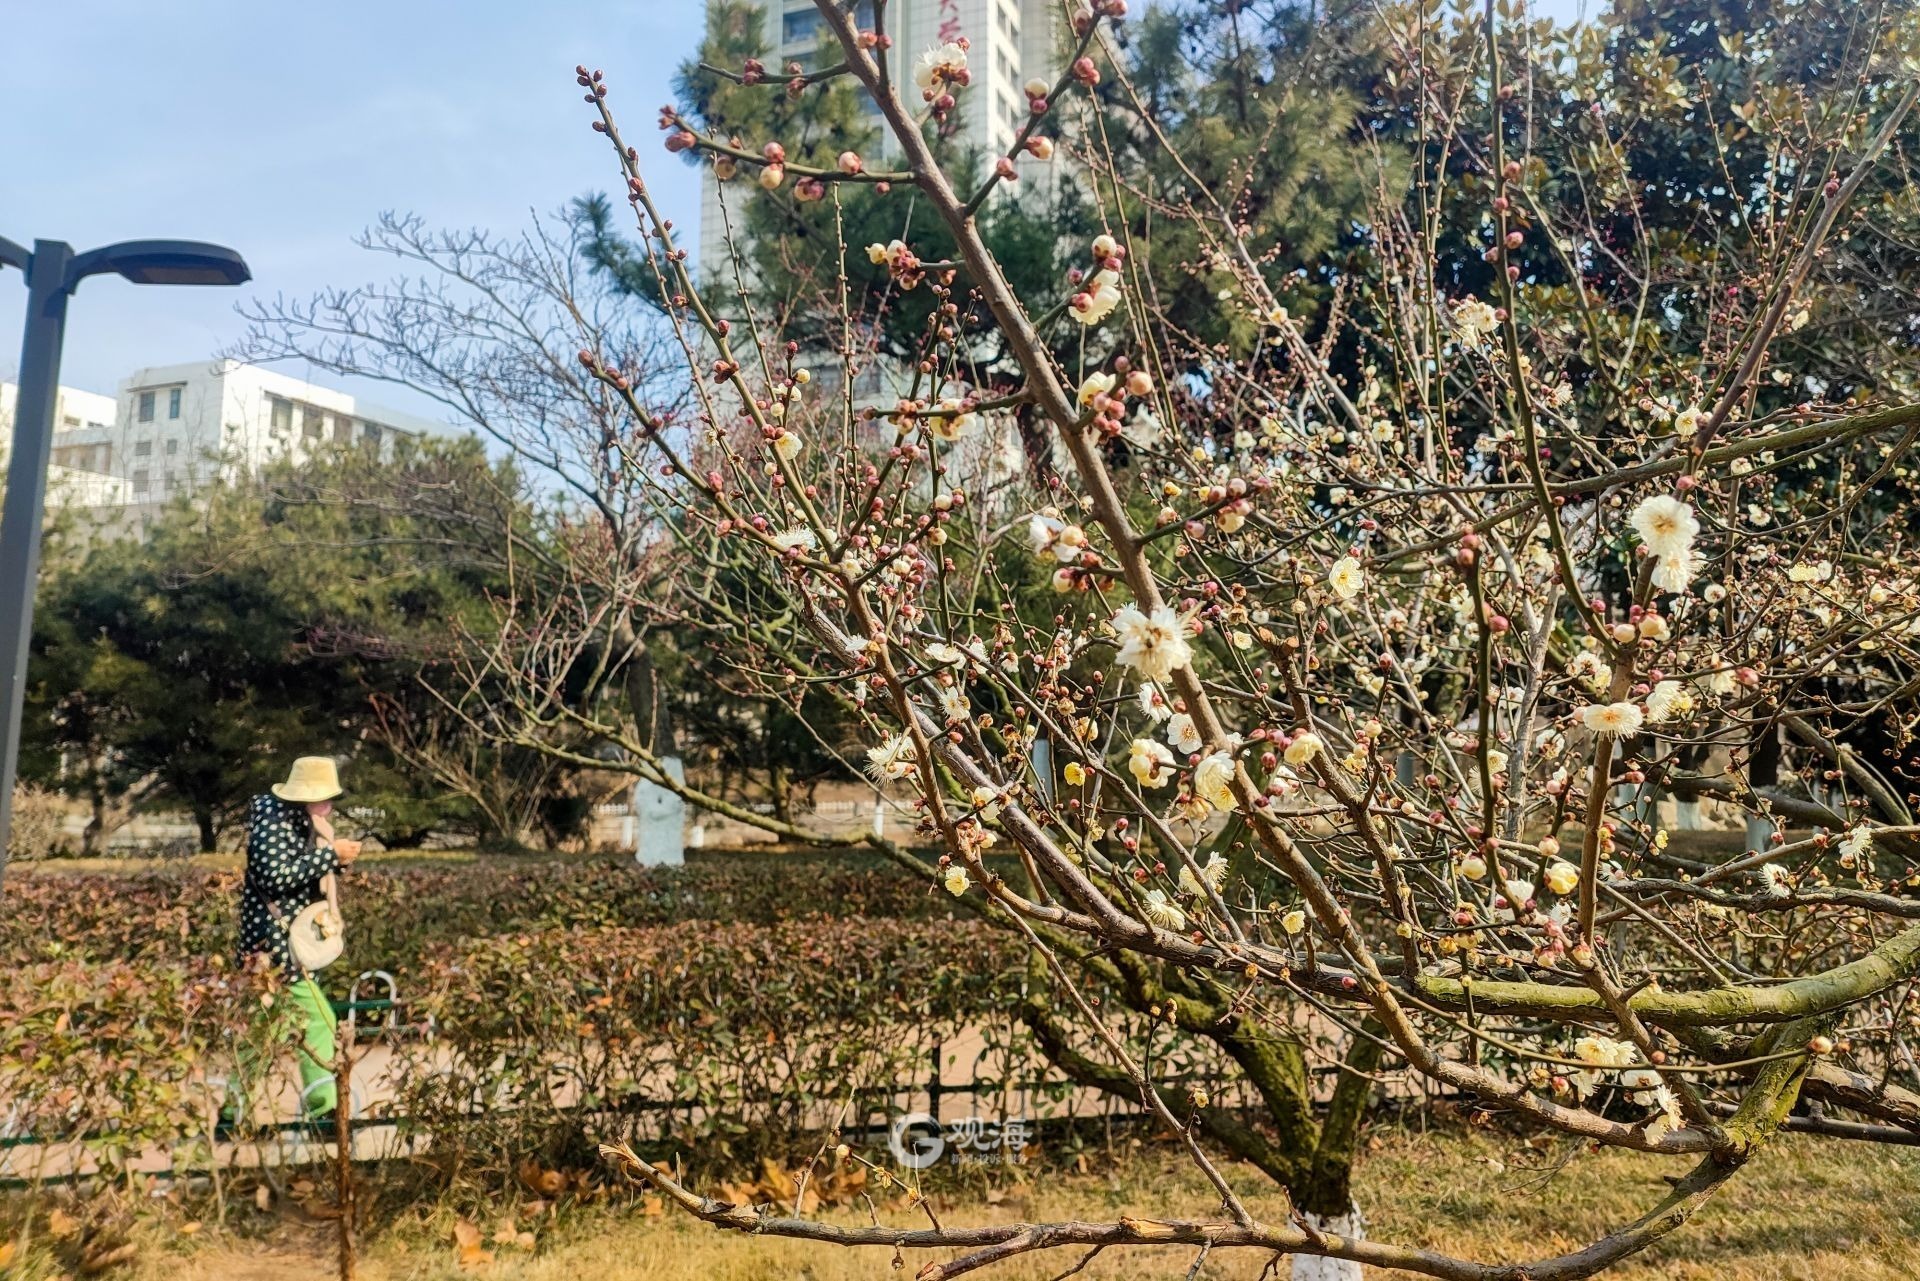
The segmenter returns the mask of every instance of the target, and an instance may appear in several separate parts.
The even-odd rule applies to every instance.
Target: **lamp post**
[[[230,248],[197,242],[156,240],[123,242],[78,254],[66,242],[37,240],[31,251],[0,237],[0,266],[16,266],[24,272],[29,288],[7,489],[0,515],[0,875],[6,865],[44,509],[58,387],[58,376],[68,301],[82,279],[111,272],[137,284],[238,285],[252,278],[243,258]]]

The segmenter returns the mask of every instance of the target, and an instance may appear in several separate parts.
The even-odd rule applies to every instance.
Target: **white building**
[[[62,385],[56,390],[54,440],[48,474],[47,498],[50,506],[100,507],[118,505],[130,501],[130,487],[124,479],[106,473],[104,451],[69,449],[63,442],[76,438],[73,434],[111,431],[117,407],[113,397]],[[0,485],[10,458],[19,387],[13,382],[0,383]]]
[[[1006,153],[1030,114],[1023,84],[1036,77],[1053,84],[1062,70],[1060,0],[891,0],[886,9],[893,83],[906,105],[918,115],[924,108],[912,75],[922,52],[967,38],[970,85],[957,93],[954,120],[958,141],[981,150],[989,158]],[[763,14],[762,34],[770,50],[764,62],[776,86],[791,62],[813,70],[825,30],[813,0],[758,0]],[[709,165],[703,172],[699,262],[702,272],[720,271],[726,262],[726,225],[721,212],[719,185]],[[744,165],[728,193],[727,211],[739,233],[739,215],[754,170]],[[1015,194],[1051,176],[1046,164],[1022,156],[1019,183],[1000,188]],[[882,155],[894,150],[891,137],[863,89],[858,91],[881,134]],[[873,27],[872,5],[863,0],[855,19],[861,30]],[[742,139],[756,149],[765,139]]]
[[[56,434],[69,431],[110,428],[114,420],[117,405],[113,397],[62,385],[57,389],[54,428]],[[16,383],[0,381],[0,464],[10,457],[13,428],[19,389]]]
[[[140,369],[121,382],[117,398],[63,387],[58,402],[49,476],[50,501],[92,509],[102,527],[135,534],[172,499],[191,496],[204,485],[250,474],[281,458],[300,460],[324,448],[354,443],[390,460],[399,441],[442,430],[429,421],[365,403],[352,395],[232,359]],[[0,460],[6,454],[17,387],[0,383]]]
[[[285,457],[299,460],[324,447],[358,443],[390,459],[397,441],[438,430],[431,422],[364,403],[352,395],[231,359],[141,369],[121,381],[112,427],[62,436],[55,454],[126,479],[136,504],[163,503],[217,480],[239,477]]]

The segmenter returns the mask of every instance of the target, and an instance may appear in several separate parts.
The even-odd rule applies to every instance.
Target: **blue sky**
[[[71,307],[62,382],[107,393],[136,366],[199,360],[239,337],[238,295],[301,294],[386,276],[388,262],[352,245],[352,237],[385,209],[412,211],[440,224],[511,229],[585,191],[619,186],[606,142],[594,132],[571,69],[580,61],[605,69],[624,130],[644,144],[678,61],[698,45],[701,0],[217,0],[23,0],[7,8],[7,67],[0,81],[0,234],[23,244],[38,236],[68,240],[79,249],[127,238],[180,237],[228,243],[246,255],[255,281],[239,290],[137,287],[104,277],[83,284]],[[642,156],[668,214],[690,227],[698,207],[693,173],[656,148]],[[0,377],[16,373],[25,290],[19,272],[0,273]],[[405,408],[404,397],[383,390],[374,396]]]
[[[133,368],[203,359],[240,336],[237,295],[303,295],[386,275],[388,262],[353,246],[352,237],[383,210],[412,211],[439,225],[510,230],[586,190],[618,187],[605,142],[594,133],[570,69],[580,61],[605,69],[624,131],[639,144],[654,138],[653,108],[669,97],[672,72],[698,42],[703,0],[168,0],[17,0],[7,14],[8,65],[0,87],[0,236],[65,238],[80,249],[127,238],[182,237],[227,243],[246,255],[256,279],[241,290],[138,287],[101,277],[83,286],[71,310],[62,382],[107,393]],[[643,161],[667,214],[691,231],[698,211],[695,175],[657,149],[643,146]],[[25,292],[18,272],[0,273],[0,377],[15,375]],[[1546,0],[1544,10],[1565,19],[1598,0]],[[410,409],[405,396],[384,388],[374,397]]]

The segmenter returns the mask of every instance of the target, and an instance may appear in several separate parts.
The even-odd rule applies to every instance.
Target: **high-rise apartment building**
[[[1023,84],[1036,77],[1052,82],[1060,73],[1061,0],[891,0],[886,9],[892,74],[898,92],[912,110],[922,109],[913,75],[922,52],[966,38],[970,84],[959,93],[952,119],[959,139],[988,153],[1005,153],[1030,113]],[[762,33],[771,51],[765,61],[776,85],[790,62],[812,69],[819,53],[823,22],[813,0],[758,0],[763,14]],[[703,175],[699,268],[710,273],[726,260],[725,225],[720,208],[719,187],[709,167]],[[1020,186],[1044,180],[1050,172],[1044,164],[1022,157]],[[729,211],[736,210],[749,189],[744,168],[737,192],[730,192]],[[863,3],[856,20],[863,29],[872,26],[871,6]],[[882,155],[890,149],[891,139],[882,131]],[[877,125],[878,111],[867,103]]]

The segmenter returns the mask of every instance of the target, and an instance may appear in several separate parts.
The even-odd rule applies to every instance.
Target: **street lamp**
[[[0,266],[16,266],[25,273],[30,293],[23,341],[7,492],[0,513],[0,731],[0,875],[6,865],[36,581],[67,304],[81,280],[111,272],[137,284],[236,286],[252,278],[243,258],[231,248],[197,242],[157,240],[123,242],[78,254],[66,242],[37,240],[31,251],[0,237]]]

